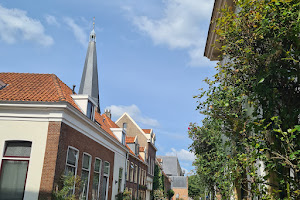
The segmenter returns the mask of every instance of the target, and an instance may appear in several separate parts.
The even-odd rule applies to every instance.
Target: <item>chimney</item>
[[[111,118],[111,110],[109,109],[105,109],[105,115],[109,118]]]
[[[76,85],[73,85],[72,94],[75,94],[75,89]]]

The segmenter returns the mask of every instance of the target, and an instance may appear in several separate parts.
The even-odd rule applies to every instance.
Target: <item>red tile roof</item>
[[[71,97],[72,91],[69,87],[60,80],[56,75],[52,74],[41,74],[19,73],[0,73],[0,78],[7,86],[0,90],[0,101],[33,101],[38,102],[36,101],[51,102],[59,102],[64,101],[68,102],[75,107],[78,108],[77,106]]]
[[[125,146],[127,147],[130,153],[133,157],[138,158],[143,162],[144,162],[144,160],[140,155],[136,156],[134,152],[130,149],[130,147],[126,144]]]
[[[111,128],[120,128],[116,123],[115,125],[115,121],[114,123],[109,117],[108,118],[106,114],[102,114],[102,117],[106,120],[104,122]]]
[[[145,132],[143,133],[150,134],[152,129],[141,129]]]
[[[135,137],[130,137],[126,136],[125,141],[127,143],[134,143],[135,139]]]
[[[0,80],[6,84],[8,84],[0,90],[0,101],[21,101],[44,102],[67,102],[77,109],[81,112],[81,111],[71,96],[73,93],[71,88],[70,88],[64,83],[54,74],[45,74],[23,73],[0,73]],[[97,112],[95,112],[95,119],[101,126],[104,130],[118,141],[116,137],[110,129],[111,123],[109,120],[103,120],[103,117]]]
[[[132,155],[135,155],[133,151],[131,149],[126,143],[125,145],[129,151]]]

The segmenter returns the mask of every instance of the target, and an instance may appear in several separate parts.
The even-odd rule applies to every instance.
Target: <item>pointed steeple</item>
[[[94,21],[93,23],[93,29],[90,34],[88,47],[85,62],[81,80],[81,82],[78,94],[86,94],[93,98],[98,104],[98,110],[100,113],[99,93],[98,76],[97,63],[96,42],[96,34],[94,28]]]

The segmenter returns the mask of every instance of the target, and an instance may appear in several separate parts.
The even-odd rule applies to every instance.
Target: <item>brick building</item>
[[[130,191],[132,195],[135,199],[139,198],[143,200],[147,199],[146,198],[146,188],[147,168],[147,164],[144,160],[139,153],[139,145],[137,139],[137,137],[126,137],[126,144],[130,151],[129,154],[127,164],[126,189]]]
[[[177,157],[175,156],[156,156],[158,157],[158,161],[162,167],[163,170],[166,175],[168,175],[171,180],[171,188],[174,192],[173,200],[174,199],[182,199],[187,200],[189,199],[188,194],[188,177],[184,175]]]
[[[127,133],[128,138],[129,137],[133,137],[137,139],[139,147],[137,149],[141,150],[140,154],[141,156],[146,162],[148,166],[147,173],[146,184],[147,188],[146,193],[146,199],[149,200],[150,198],[150,192],[152,191],[153,187],[154,168],[155,166],[156,154],[157,148],[155,147],[155,143],[156,137],[152,129],[141,129],[131,117],[126,113],[124,113],[115,123],[119,126],[125,128]]]

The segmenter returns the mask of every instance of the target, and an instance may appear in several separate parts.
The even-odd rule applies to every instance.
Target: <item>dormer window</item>
[[[125,139],[126,135],[124,131],[122,131],[122,144],[125,145]]]
[[[90,101],[88,101],[87,108],[87,114],[86,112],[87,117],[94,121],[94,111],[95,111],[93,103]]]
[[[137,143],[135,143],[135,151],[136,155],[139,155],[139,144]]]

